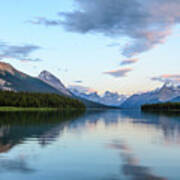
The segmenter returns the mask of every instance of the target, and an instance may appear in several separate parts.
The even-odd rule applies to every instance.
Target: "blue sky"
[[[153,11],[153,18],[151,18],[153,26],[159,26],[158,18],[166,11],[168,15],[167,18],[163,19],[164,27],[171,32],[161,37],[153,29],[153,39],[144,51],[141,47],[150,42],[142,42],[142,38],[146,38],[146,41],[151,40],[152,38],[142,37],[144,34],[137,29],[138,35],[128,31],[127,21],[125,24],[127,29],[122,29],[123,33],[119,32],[119,29],[113,29],[107,25],[112,23],[107,22],[105,27],[101,26],[102,19],[108,19],[114,12],[114,6],[108,6],[113,1],[105,0],[102,6],[103,11],[98,13],[96,22],[92,16],[92,12],[96,12],[96,3],[99,2],[97,5],[101,9],[101,0],[93,0],[92,6],[87,11],[86,6],[91,5],[89,0],[81,1],[83,0],[37,0],[28,1],[24,0],[7,0],[1,2],[0,11],[0,18],[1,26],[0,41],[7,44],[2,46],[6,48],[14,46],[24,46],[28,45],[40,47],[28,54],[28,58],[33,59],[41,59],[41,61],[31,61],[25,62],[15,57],[1,58],[1,61],[9,62],[18,69],[26,73],[36,76],[44,69],[53,73],[63,81],[66,86],[73,85],[84,86],[102,93],[107,90],[125,94],[131,94],[137,92],[150,90],[158,87],[170,77],[171,81],[175,76],[175,80],[179,80],[180,55],[179,51],[180,43],[180,37],[179,24],[180,14],[177,13],[180,8],[180,3],[176,0],[165,0],[166,4],[161,3],[162,0],[157,0],[163,7],[162,14]],[[65,25],[46,25],[51,20],[56,21],[59,19],[58,12],[65,12]],[[130,54],[125,53],[124,47],[129,45],[132,40],[132,36],[136,41],[135,48],[130,47]],[[136,59],[139,61],[132,64],[121,65],[121,61]],[[84,7],[84,15],[79,19],[74,10],[80,10]],[[117,7],[125,6],[131,10],[131,5],[127,4],[120,4],[122,0],[112,0],[120,6]],[[117,18],[117,22],[113,22],[113,26],[122,27]],[[139,25],[134,23],[130,30],[136,29]],[[108,17],[102,17],[107,15],[106,10],[107,6],[110,12]],[[90,27],[87,31],[81,32],[86,28],[83,23]],[[132,0],[128,2],[133,2],[132,7],[136,5],[136,0]],[[163,29],[158,29],[159,34],[165,33]],[[173,23],[169,24],[166,21],[173,18]],[[140,0],[145,7],[147,6],[146,1]],[[88,18],[85,22],[81,21],[83,16]],[[39,21],[38,17],[42,17],[46,20]],[[123,22],[123,14],[118,14]],[[168,3],[170,3],[170,8],[166,8]],[[145,24],[140,24],[142,30]],[[5,54],[4,52],[1,52],[0,57]],[[94,22],[93,26],[87,23]],[[82,83],[76,83],[76,81],[82,81]],[[134,22],[132,18],[132,16],[128,17]],[[112,31],[109,35],[107,31]],[[164,43],[159,43],[162,39]],[[151,80],[153,77],[157,81]],[[139,13],[142,17],[143,12]],[[137,14],[137,11],[132,12]],[[69,15],[71,19],[68,19]],[[78,24],[80,22],[83,24]]]

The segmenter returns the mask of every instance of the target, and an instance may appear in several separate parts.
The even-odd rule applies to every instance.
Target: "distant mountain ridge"
[[[175,86],[166,84],[162,87],[153,91],[148,92],[139,94],[135,94],[127,98],[126,96],[120,95],[117,93],[113,93],[108,91],[102,96],[100,96],[96,93],[88,93],[90,94],[76,92],[66,88],[60,80],[52,74],[47,71],[44,71],[40,73],[39,77],[33,77],[26,74],[17,70],[12,66],[8,63],[0,62],[0,89],[3,90],[13,91],[17,92],[21,91],[28,92],[53,93],[78,99],[82,101],[87,107],[96,108],[120,107],[121,108],[138,108],[144,104],[151,104],[165,102],[180,102],[180,86]]]
[[[72,87],[70,87],[69,90],[74,94],[79,97],[89,100],[94,102],[103,104],[109,106],[114,106],[118,107],[128,98],[124,95],[121,95],[117,93],[109,92],[111,91],[106,91],[102,96],[98,95],[98,93],[97,92],[89,93],[83,93]]]
[[[180,96],[179,96],[175,98],[170,101],[171,102],[180,102]]]
[[[51,86],[59,91],[65,95],[66,95],[73,98],[77,99],[83,102],[86,106],[86,107],[91,108],[107,108],[109,107],[101,103],[92,101],[92,100],[84,98],[84,97],[79,96],[75,93],[71,92],[70,90],[66,88],[59,78],[54,75],[51,73],[45,70],[43,71],[39,74],[38,78]]]
[[[170,102],[177,97],[180,96],[180,86],[176,86],[165,84],[162,88],[158,89],[154,90],[156,91],[145,92],[147,93],[137,94],[133,95],[127,99],[124,103],[122,103],[121,107],[124,108],[140,108],[142,105],[147,104],[153,104],[157,103]]]

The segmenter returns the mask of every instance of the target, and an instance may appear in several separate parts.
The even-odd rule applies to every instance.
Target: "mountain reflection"
[[[120,111],[117,110],[113,111],[89,111],[82,115],[80,112],[62,113],[58,112],[48,113],[27,113],[23,112],[19,113],[0,113],[0,153],[6,152],[16,145],[16,144],[20,144],[28,138],[37,138],[39,143],[44,146],[56,140],[57,137],[60,136],[65,127],[69,130],[74,130],[83,129],[87,128],[89,124],[95,127],[100,121],[103,122],[106,127],[112,126],[113,124],[116,125],[125,121],[127,121],[138,126],[144,125],[162,130],[164,135],[164,139],[166,144],[180,144],[180,121],[177,121],[180,119],[180,115],[174,115],[147,113],[143,113],[139,111]]]
[[[0,113],[0,153],[7,152],[13,147],[18,144],[20,144],[28,138],[37,138],[39,142],[42,146],[44,146],[52,142],[60,135],[63,130],[64,126],[67,126],[70,120],[78,117],[81,113],[79,112],[70,112],[72,113],[64,112],[31,112],[18,112],[16,113]]]
[[[76,129],[81,128],[81,129],[88,128],[87,124],[88,125],[91,124],[95,126],[101,121],[107,127],[109,127],[113,125],[117,125],[124,122],[128,122],[135,125],[143,128],[144,126],[158,130],[162,131],[163,137],[164,135],[164,140],[166,144],[176,144],[176,145],[180,144],[180,114],[178,113],[144,113],[140,111],[134,111],[136,110],[128,111],[130,110],[124,111],[120,111],[116,110],[114,111],[102,111],[88,112],[74,121],[71,122],[68,126],[68,128],[72,129]]]
[[[152,143],[152,139],[159,140],[157,146],[158,147],[164,149],[164,145],[179,145],[180,143],[180,114],[174,114],[145,113],[138,111],[131,111],[109,110],[107,111],[88,111],[83,114],[80,112],[42,112],[30,113],[26,112],[10,113],[0,113],[0,172],[13,172],[23,174],[34,174],[40,171],[47,172],[52,162],[52,171],[53,173],[56,169],[57,177],[62,175],[62,171],[56,168],[61,167],[62,170],[65,164],[67,165],[64,170],[69,167],[67,175],[78,163],[79,169],[83,169],[85,164],[89,167],[93,161],[89,161],[88,152],[93,157],[97,157],[101,156],[101,151],[106,154],[107,149],[112,151],[116,150],[120,156],[117,163],[120,167],[119,174],[112,174],[112,177],[107,174],[108,179],[123,179],[122,176],[126,179],[130,178],[134,180],[165,180],[165,178],[155,173],[151,167],[145,166],[140,162],[137,149],[134,148],[133,144],[134,140],[140,141],[144,146],[144,142]],[[37,157],[40,157],[40,166],[36,165]],[[93,148],[98,146],[100,153],[95,156],[97,149],[93,149]],[[43,170],[44,161],[47,157],[47,165]],[[149,140],[143,139],[142,135],[148,135]],[[27,144],[30,143],[30,146],[22,146]],[[44,150],[47,151],[45,155],[43,154]],[[133,136],[136,132],[137,137]],[[88,130],[94,130],[93,133]],[[128,143],[128,138],[130,139],[130,143]],[[19,152],[16,154],[12,154],[15,152]],[[107,159],[104,155],[103,159]],[[159,147],[159,144],[163,145]],[[101,145],[104,147],[101,149]],[[19,146],[19,148],[14,148]]]
[[[133,124],[140,125],[138,126],[144,125],[155,128],[158,130],[161,130],[164,136],[164,140],[167,145],[169,144],[180,145],[180,113],[174,112],[163,112],[165,113],[151,112],[147,113],[139,111],[122,111],[121,113],[121,117],[129,119]]]
[[[11,160],[7,159],[1,159],[0,162],[0,173],[2,173],[6,171],[12,171],[10,172],[14,171],[13,172],[15,171],[23,173],[33,173],[35,170],[29,167],[28,166],[25,160],[25,159],[18,158],[18,159]]]

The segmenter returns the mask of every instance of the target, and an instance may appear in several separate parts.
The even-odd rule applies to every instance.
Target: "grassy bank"
[[[72,109],[74,108],[69,109],[71,108],[67,109],[53,108],[48,108],[44,107],[46,108],[41,107],[43,108],[31,107],[26,108],[24,107],[0,107],[0,112],[32,112],[30,111],[35,112],[44,112],[59,111],[78,111],[76,110],[80,111],[84,111],[84,109],[74,109],[76,108]]]
[[[37,107],[33,108],[34,107],[30,108],[18,107],[0,107],[0,112],[15,112],[20,111],[18,112],[23,111],[23,112],[26,111],[57,111],[60,109],[56,108],[35,108]]]

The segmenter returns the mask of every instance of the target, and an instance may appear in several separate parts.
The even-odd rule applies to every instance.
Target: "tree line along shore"
[[[146,104],[141,107],[141,110],[144,111],[180,111],[180,103],[176,102],[178,103],[174,103],[168,102],[166,103],[150,104]]]
[[[4,91],[0,91],[0,111],[9,111],[7,110],[13,111],[24,110],[29,109],[27,110],[33,111],[38,110],[45,111],[49,110],[49,111],[57,109],[60,110],[71,110],[76,109],[83,110],[85,109],[85,105],[80,101],[76,99],[68,97],[55,94],[45,93],[38,93],[20,92]]]

